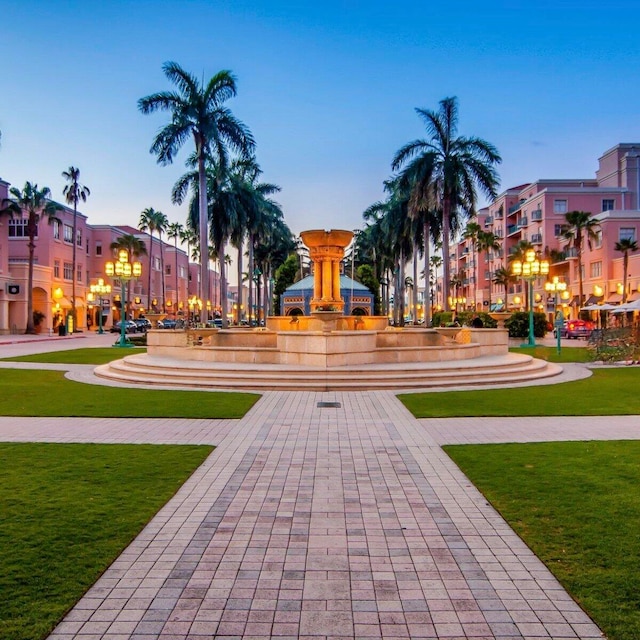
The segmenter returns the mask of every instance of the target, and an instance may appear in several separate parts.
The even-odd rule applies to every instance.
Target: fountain
[[[310,230],[300,234],[313,262],[314,285],[310,316],[276,316],[266,318],[266,327],[252,330],[247,328],[167,330],[152,330],[147,333],[148,348],[146,354],[135,354],[97,368],[95,375],[136,383],[194,387],[247,389],[302,389],[315,390],[402,389],[480,383],[485,384],[526,380],[558,374],[562,368],[525,355],[508,353],[508,332],[503,329],[461,328],[452,336],[434,329],[420,327],[390,328],[387,316],[345,316],[340,289],[340,264],[354,233],[343,230]]]

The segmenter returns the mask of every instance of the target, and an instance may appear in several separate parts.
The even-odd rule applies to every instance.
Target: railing
[[[496,212],[494,217],[497,219],[503,219],[503,212],[499,210],[499,211]]]
[[[532,244],[542,244],[542,234],[534,234],[531,236],[531,240]]]
[[[492,225],[494,221],[493,217],[490,217],[490,216],[485,219],[484,224],[485,227]]]
[[[528,225],[528,221],[527,217],[521,217],[519,221],[518,222],[518,226],[520,227],[524,227]]]
[[[507,230],[507,235],[511,235],[519,231],[519,226],[516,224],[512,224],[514,225],[508,225]]]
[[[538,221],[542,220],[542,210],[538,209],[531,212],[531,217],[532,221]]]
[[[526,200],[522,200],[508,208],[508,213],[510,214],[514,213],[516,211],[521,208],[525,201]]]

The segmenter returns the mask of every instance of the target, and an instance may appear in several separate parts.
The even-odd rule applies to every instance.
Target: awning
[[[636,291],[630,294],[627,299],[627,302],[635,302],[635,301],[640,299],[640,292]]]
[[[579,295],[575,295],[569,303],[568,302],[569,306],[579,305],[580,303],[580,297]]]
[[[54,301],[58,304],[59,304],[60,308],[68,308],[70,309],[72,307],[71,302],[69,299],[64,296]]]
[[[611,293],[607,299],[608,304],[609,303],[620,303],[622,300],[622,295],[618,293]]]
[[[597,304],[602,301],[604,297],[603,295],[599,296],[591,295],[587,300],[584,306],[588,306]]]

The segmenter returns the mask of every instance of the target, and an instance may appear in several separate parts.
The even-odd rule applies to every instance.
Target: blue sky
[[[238,96],[228,104],[254,133],[264,180],[277,183],[286,220],[295,233],[312,228],[361,228],[363,209],[383,196],[382,182],[391,175],[390,163],[396,149],[425,133],[414,107],[436,109],[441,98],[456,95],[460,103],[460,134],[481,136],[496,145],[502,156],[501,189],[539,178],[593,177],[599,154],[617,143],[640,141],[638,131],[640,50],[633,44],[640,13],[638,2],[491,2],[440,2],[400,0],[393,2],[295,2],[234,0],[73,2],[4,0],[0,104],[0,177],[20,187],[27,179],[50,187],[55,198],[62,199],[62,171],[74,164],[93,193],[83,209],[91,223],[136,224],[141,210],[150,206],[165,212],[171,221],[184,222],[186,212],[170,203],[170,188],[183,171],[189,145],[171,167],[160,167],[148,150],[156,130],[168,120],[165,114],[142,116],[135,105],[140,97],[169,87],[160,66],[170,59],[206,79],[221,69],[231,69],[238,79]]]

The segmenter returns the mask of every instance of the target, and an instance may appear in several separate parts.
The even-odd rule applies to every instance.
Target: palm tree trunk
[[[253,300],[254,296],[254,283],[253,279],[254,263],[254,255],[253,251],[254,247],[254,238],[253,233],[250,233],[248,240],[249,245],[248,252],[249,250],[247,271],[248,275],[248,314],[250,325],[251,323],[252,317],[254,310]]]
[[[163,313],[166,313],[166,292],[165,279],[164,256],[162,236],[162,232],[159,230],[160,251],[161,263],[161,279],[162,301],[162,309]]]
[[[210,300],[209,265],[208,236],[208,226],[207,186],[204,149],[201,142],[199,140],[196,144],[197,148],[199,188],[199,234],[200,256],[200,284],[201,298],[203,301],[203,320],[206,325],[208,319],[207,300]],[[223,318],[224,323],[227,318]]]
[[[628,262],[629,258],[628,251],[624,251],[623,256],[623,271],[624,269],[623,278],[623,289],[622,304],[625,304],[627,299],[627,292]]]
[[[447,194],[443,200],[442,236],[443,277],[443,284],[442,288],[443,296],[443,308],[448,309],[450,305],[449,301],[450,295],[450,259],[449,248],[451,201]]]
[[[221,242],[217,248],[217,252],[220,270],[220,300],[222,320],[222,326],[227,329],[228,323],[228,319],[227,315],[228,311],[227,302],[227,290],[226,267],[224,251],[224,242]]]
[[[73,236],[72,241],[73,241],[72,248],[72,272],[73,270],[72,279],[72,308],[73,330],[76,331],[77,327],[76,304],[76,257],[77,245],[76,241],[77,227],[77,202],[74,197],[74,206],[72,232]]]
[[[35,247],[34,238],[30,234],[28,248],[29,252],[28,269],[27,298],[27,318],[25,334],[35,334],[35,331],[33,319],[33,285],[34,263],[34,253]]]
[[[176,297],[174,311],[177,315],[179,308],[179,292],[178,288],[179,284],[178,273],[178,263],[177,242],[178,238],[177,233],[174,239],[175,253],[175,291]]]
[[[415,245],[413,255],[413,278],[412,301],[413,308],[412,313],[412,322],[414,325],[418,324],[417,310],[418,304],[418,254],[417,247]]]
[[[150,234],[149,259],[148,289],[148,293],[147,310],[148,312],[152,310],[152,299],[151,295],[152,281],[153,261],[153,257],[152,253],[153,249],[153,236],[151,232]]]
[[[430,248],[429,244],[430,240],[430,226],[426,219],[423,226],[424,246],[424,277],[425,281],[424,306],[424,327],[430,326],[431,322],[431,306],[430,283]]]
[[[243,262],[243,238],[240,237],[237,250],[238,254],[237,261],[237,316],[236,320],[238,324],[240,324],[243,300],[242,299],[242,284]]]

